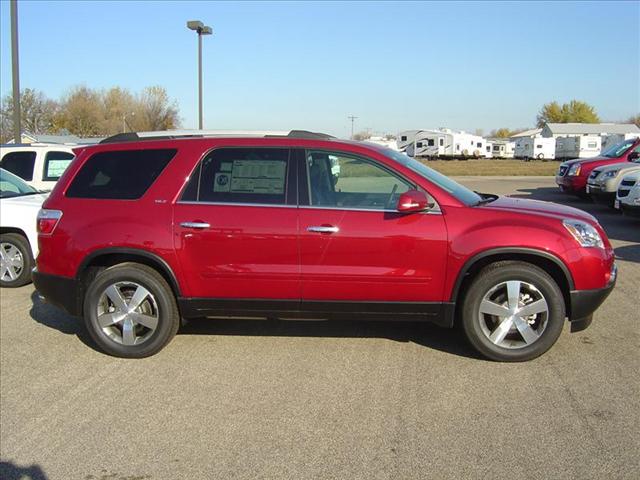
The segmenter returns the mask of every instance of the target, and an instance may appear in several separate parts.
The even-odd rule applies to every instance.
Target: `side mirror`
[[[397,211],[403,213],[410,213],[423,211],[427,209],[428,205],[428,199],[425,193],[417,190],[409,190],[401,194],[398,200],[397,207]]]
[[[634,151],[630,153],[628,157],[628,161],[633,161],[638,159],[639,157],[640,159],[640,152]]]

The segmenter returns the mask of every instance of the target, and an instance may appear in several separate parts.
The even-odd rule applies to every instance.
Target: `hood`
[[[624,161],[616,163],[606,165],[598,167],[593,171],[598,171],[599,173],[616,170],[620,170],[623,172],[626,170],[630,170],[629,174],[630,173],[635,170],[640,170],[640,163],[634,162],[626,162]]]
[[[609,157],[599,156],[595,157],[593,157],[580,159],[576,159],[568,160],[561,163],[564,165],[570,165],[568,166],[575,164],[587,164],[591,162],[596,162],[607,161],[616,160]],[[621,162],[625,160],[620,160]]]
[[[31,206],[34,208],[40,208],[42,204],[47,198],[50,195],[47,193],[41,193],[37,194],[15,197],[4,198],[0,200],[3,206],[23,206],[27,207]]]
[[[495,200],[478,207],[483,208],[512,212],[516,213],[533,214],[563,219],[568,218],[578,219],[592,223],[597,223],[596,218],[584,211],[579,209],[555,203],[543,201],[500,196]]]

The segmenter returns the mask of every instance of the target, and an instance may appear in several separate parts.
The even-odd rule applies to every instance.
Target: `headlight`
[[[580,164],[575,164],[571,166],[568,172],[568,175],[571,176],[576,176],[580,174],[581,166]]]
[[[613,170],[611,171],[605,172],[604,177],[607,178],[611,178],[616,177],[620,170]]]
[[[590,224],[582,221],[569,219],[566,219],[562,221],[564,226],[582,247],[595,247],[604,248],[604,244],[602,239],[597,230]]]

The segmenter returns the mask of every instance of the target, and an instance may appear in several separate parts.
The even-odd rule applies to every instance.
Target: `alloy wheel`
[[[4,242],[0,244],[0,280],[7,282],[16,280],[21,274],[24,268],[24,258],[21,252],[13,243]]]
[[[530,283],[516,280],[510,280],[498,284],[491,288],[484,296],[479,307],[479,317],[481,330],[488,339],[496,346],[509,349],[520,349],[531,345],[538,341],[547,326],[549,315],[549,309],[546,299],[540,290]]]

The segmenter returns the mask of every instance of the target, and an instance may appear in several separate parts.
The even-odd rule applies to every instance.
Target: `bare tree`
[[[46,97],[43,93],[33,89],[27,88],[20,95],[22,126],[22,131],[37,134],[51,133],[53,124],[53,120],[59,110],[59,106],[57,102]],[[2,143],[12,138],[13,122],[13,113],[14,107],[12,95],[7,95],[2,100],[0,111],[0,120],[1,130],[0,135]]]
[[[155,86],[145,88],[138,100],[136,116],[134,121],[136,126],[144,130],[164,130],[177,128],[180,123],[178,113],[178,107],[176,102],[171,102],[167,93],[164,87]]]

